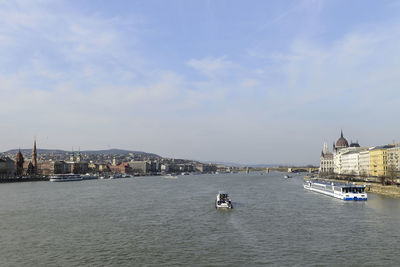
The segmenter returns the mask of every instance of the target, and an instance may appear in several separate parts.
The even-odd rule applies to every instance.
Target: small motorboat
[[[285,179],[292,178],[291,176],[287,175],[284,176]]]
[[[224,192],[220,191],[217,195],[217,196],[216,200],[215,205],[217,209],[221,208],[228,209],[232,209],[232,203],[227,192]]]

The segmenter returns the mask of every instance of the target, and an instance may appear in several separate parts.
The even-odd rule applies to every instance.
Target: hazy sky
[[[339,137],[341,128],[348,140],[358,140],[361,145],[380,145],[400,140],[400,1],[337,1],[234,1],[230,0],[196,1],[177,0],[105,1],[0,0],[0,151],[16,148],[31,148],[35,134],[39,148],[84,149],[122,148],[156,153],[164,156],[202,160],[247,163],[317,163],[324,140],[330,145]]]

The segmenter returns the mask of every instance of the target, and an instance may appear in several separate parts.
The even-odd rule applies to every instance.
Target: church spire
[[[75,162],[75,154],[73,148],[73,146],[71,152],[70,156],[70,160],[71,162]]]
[[[35,170],[36,170],[37,166],[37,154],[36,141],[36,137],[34,140],[34,144],[32,154],[32,164]]]
[[[79,148],[76,160],[76,162],[80,162],[81,161],[81,157],[80,146]]]

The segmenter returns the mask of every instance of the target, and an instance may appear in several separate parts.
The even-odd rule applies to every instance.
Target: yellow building
[[[391,147],[392,146],[380,146],[382,147],[377,147],[371,150],[370,151],[370,175],[373,176],[378,177],[387,176],[388,174],[388,164],[387,149]]]

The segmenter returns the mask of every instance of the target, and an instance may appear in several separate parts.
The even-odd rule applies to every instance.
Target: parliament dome
[[[337,148],[342,148],[349,147],[348,141],[343,137],[343,132],[341,132],[341,137],[337,140],[336,145]]]

